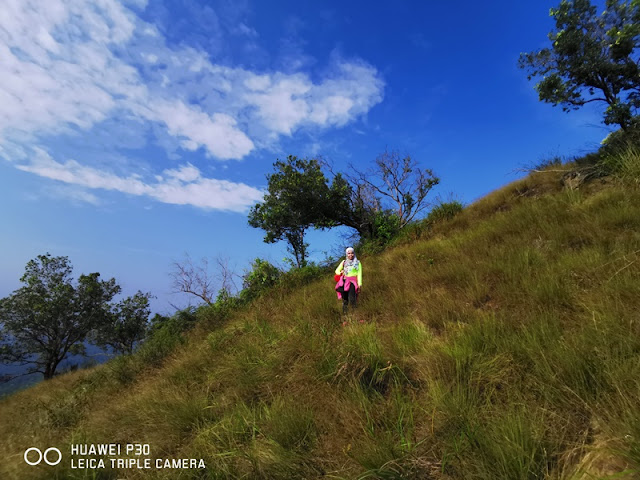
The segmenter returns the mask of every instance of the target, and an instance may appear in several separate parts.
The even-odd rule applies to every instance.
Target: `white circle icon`
[[[58,464],[62,459],[62,455],[60,450],[54,447],[51,447],[45,450],[44,455],[41,450],[35,447],[30,447],[25,451],[24,455],[24,459],[26,463],[32,466],[37,465],[41,463],[43,459],[49,465],[54,466]],[[29,461],[28,454],[32,451],[37,452],[39,457],[37,461],[33,462]],[[57,452],[58,456],[57,460],[55,462],[51,462],[48,457],[49,452],[53,452],[51,451]]]
[[[41,451],[37,448],[35,447],[31,447],[26,450],[24,454],[24,459],[26,463],[33,466],[33,465],[37,465],[42,462],[43,455]],[[36,462],[30,462],[27,457],[30,451],[34,451],[38,452],[39,458]]]

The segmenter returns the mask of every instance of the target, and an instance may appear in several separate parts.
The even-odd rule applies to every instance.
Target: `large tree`
[[[59,364],[69,355],[84,353],[84,342],[93,330],[108,323],[111,315],[109,302],[120,290],[114,279],[102,281],[98,272],[80,276],[74,286],[72,279],[72,267],[67,257],[56,257],[46,254],[29,261],[20,282],[25,285],[0,301],[0,362],[18,365],[30,365],[26,373],[41,372],[46,380],[53,377]]]
[[[604,114],[604,124],[618,125],[625,131],[634,124],[640,103],[639,43],[640,39],[640,0],[623,1],[617,0],[607,0],[605,10],[598,16],[596,7],[588,0],[563,0],[557,8],[551,8],[550,15],[555,19],[555,28],[548,36],[552,46],[537,51],[520,54],[519,67],[528,70],[528,78],[542,77],[535,87],[539,94],[539,100],[561,106],[566,111],[577,109],[589,103],[600,102],[608,105]]]
[[[297,268],[306,265],[308,245],[305,241],[305,233],[310,228],[326,228],[336,225],[334,212],[338,209],[346,208],[346,198],[348,191],[348,186],[340,176],[331,185],[322,171],[320,163],[315,159],[301,159],[289,155],[286,161],[277,160],[274,164],[275,172],[267,176],[268,188],[262,202],[252,206],[248,219],[251,226],[265,230],[264,241],[269,244],[284,239],[288,244],[289,251],[294,257]]]

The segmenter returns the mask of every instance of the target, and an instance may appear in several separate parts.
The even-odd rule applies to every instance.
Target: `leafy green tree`
[[[110,320],[98,328],[92,342],[103,348],[110,347],[114,352],[128,354],[133,353],[134,346],[146,336],[149,330],[149,324],[150,308],[149,304],[150,294],[138,291],[135,295],[126,298],[114,306],[111,313]]]
[[[339,173],[334,175],[333,181],[331,186],[333,202],[330,217],[335,225],[342,225],[355,229],[361,238],[376,238],[376,220],[382,210],[381,202],[371,187],[367,184],[359,181],[348,174],[344,176]]]
[[[189,330],[195,326],[198,320],[196,307],[190,306],[173,314],[171,317],[164,316],[157,313],[151,318],[149,331],[146,339],[150,339],[160,331],[164,330],[168,332],[172,335],[178,335],[181,333]]]
[[[638,51],[640,39],[640,0],[623,1],[617,0],[607,0],[605,11],[597,16],[597,8],[588,0],[562,0],[559,6],[550,10],[550,15],[555,19],[555,28],[548,35],[552,47],[520,55],[519,67],[528,70],[528,78],[542,77],[535,87],[542,101],[562,106],[564,111],[574,110],[593,102],[605,102],[607,106],[604,116],[604,124],[619,125],[624,131],[633,126],[640,103],[640,75]]]
[[[108,323],[110,319],[110,301],[120,290],[114,279],[100,281],[98,272],[80,276],[76,284],[72,282],[72,267],[67,257],[54,257],[46,253],[28,262],[20,281],[25,285],[0,301],[0,362],[21,365],[30,365],[26,373],[41,372],[46,380],[53,377],[59,364],[70,354],[85,354],[84,342],[93,330]]]
[[[330,186],[328,181],[321,169],[320,163],[314,159],[300,159],[289,155],[286,161],[277,160],[274,164],[275,172],[267,176],[268,188],[262,202],[253,206],[249,214],[248,221],[251,226],[265,230],[264,242],[269,243],[284,240],[288,243],[288,250],[294,257],[297,268],[306,266],[308,245],[305,241],[305,233],[310,228],[326,228],[337,225],[334,214],[336,210],[346,206],[346,184],[341,177]]]

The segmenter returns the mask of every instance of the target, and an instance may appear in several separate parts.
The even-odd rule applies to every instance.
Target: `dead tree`
[[[210,305],[214,304],[217,296],[222,289],[228,294],[233,294],[237,289],[233,278],[236,274],[229,268],[228,259],[221,257],[216,257],[215,259],[217,274],[210,271],[209,262],[208,258],[202,258],[198,264],[194,263],[189,255],[185,253],[185,259],[181,261],[176,261],[172,263],[172,271],[169,273],[172,280],[172,288],[174,293],[185,293],[193,295],[199,298]]]
[[[432,169],[423,169],[419,167],[417,162],[408,155],[402,159],[397,151],[385,151],[375,159],[375,167],[362,172],[352,165],[350,167],[351,172],[348,176],[352,183],[357,186],[366,186],[378,196],[383,203],[388,203],[399,219],[401,228],[415,219],[418,214],[430,206],[427,197],[432,188],[438,184],[440,179],[434,175]]]

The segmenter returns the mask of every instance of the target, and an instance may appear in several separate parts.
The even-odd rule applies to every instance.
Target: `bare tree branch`
[[[346,174],[347,178],[358,187],[365,186],[371,191],[376,193],[391,204],[400,220],[401,228],[410,222],[422,211],[430,205],[426,200],[427,195],[434,186],[438,184],[439,180],[430,169],[423,169],[419,167],[417,162],[408,155],[401,159],[398,152],[385,150],[375,161],[376,167],[363,172],[350,164],[350,170],[355,174]]]
[[[216,262],[218,266],[219,277],[221,288],[230,293],[234,293],[237,292],[237,286],[235,282],[233,277],[238,275],[229,266],[229,259],[225,257],[216,256]]]
[[[181,261],[176,261],[171,264],[172,270],[169,275],[172,280],[172,288],[174,293],[185,293],[193,295],[199,298],[211,306],[215,302],[217,293],[221,290],[225,290],[229,293],[233,293],[237,292],[237,287],[233,277],[238,275],[229,266],[229,259],[219,256],[214,259],[216,265],[217,275],[210,271],[208,258],[202,258],[198,264],[195,264],[189,255],[185,253],[185,259]]]
[[[203,258],[198,265],[194,265],[190,256],[186,253],[185,258],[182,262],[175,261],[172,264],[173,271],[169,274],[172,280],[172,287],[175,292],[191,294],[201,299],[210,305],[213,304],[212,280],[208,272],[208,258]]]

